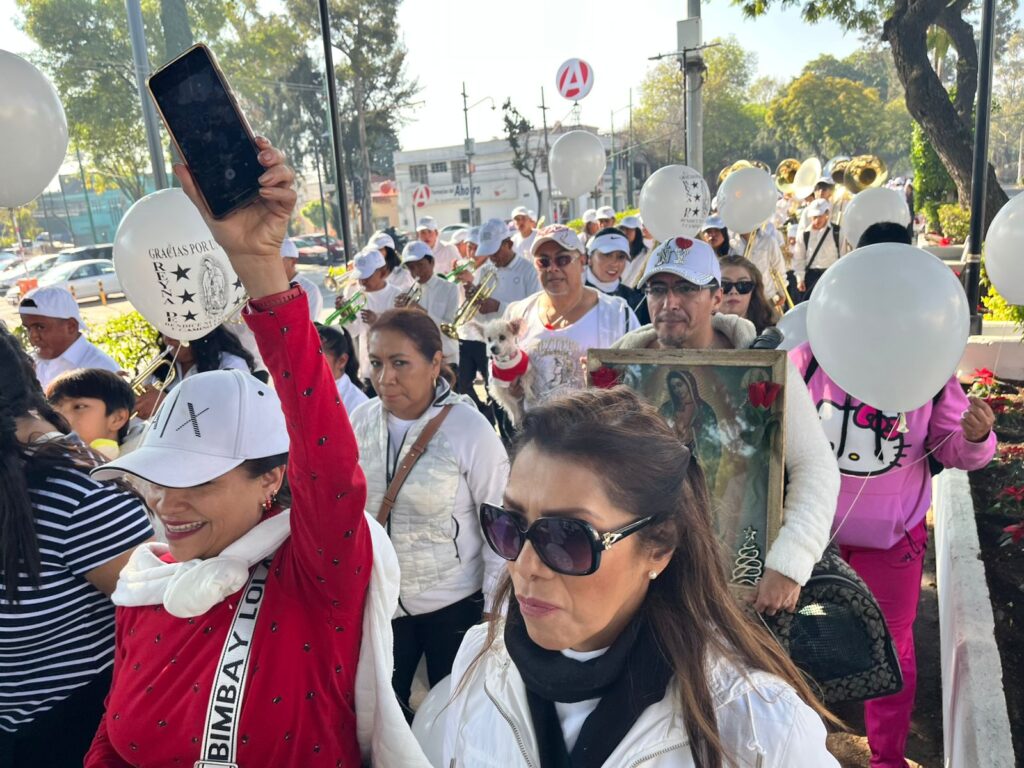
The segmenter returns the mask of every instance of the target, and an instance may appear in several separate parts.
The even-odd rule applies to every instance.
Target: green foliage
[[[966,241],[969,232],[970,220],[970,211],[957,204],[945,204],[938,207],[937,212],[941,233],[956,243],[962,243]]]
[[[866,151],[865,147],[874,143],[871,137],[877,133],[878,119],[883,107],[876,90],[849,79],[816,74],[810,71],[795,80],[783,94],[773,101],[767,112],[767,121],[781,139],[810,150],[819,157],[830,157],[841,154],[854,155]]]
[[[939,226],[938,210],[940,205],[951,200],[955,192],[955,185],[921,127],[915,123],[912,128],[911,151],[911,161],[914,172],[914,187],[917,207],[924,212],[930,230],[937,230]]]
[[[1013,322],[1018,330],[1024,335],[1024,306],[1009,304],[1001,294],[994,288],[983,271],[982,284],[985,289],[982,302],[987,311],[987,319],[994,321]]]
[[[574,230],[578,233],[582,233],[584,226],[582,218],[577,218],[564,223],[566,226]],[[640,213],[638,208],[634,209],[629,209],[616,213],[616,226],[626,217],[632,215],[636,216]]]
[[[333,230],[332,224],[335,220],[334,206],[328,203],[323,207],[319,199],[309,201],[303,205],[300,211],[301,215],[309,221],[315,231],[323,231],[324,227],[324,208],[326,207],[326,218],[329,230]]]
[[[155,328],[146,321],[139,312],[133,311],[113,318],[100,325],[92,327],[87,334],[88,340],[95,344],[108,354],[126,371],[132,373],[136,372],[158,354],[159,350],[158,334]]]
[[[16,211],[17,222],[21,237],[26,240],[32,238],[41,230],[33,215],[38,206],[38,202],[34,201],[26,205],[19,207]],[[0,245],[5,247],[15,243],[17,239],[10,215],[9,210],[1,210],[0,215]]]

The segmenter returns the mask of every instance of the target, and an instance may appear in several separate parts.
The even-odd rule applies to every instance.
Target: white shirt
[[[219,363],[217,370],[230,370],[235,369],[240,370],[246,373],[250,373],[249,367],[244,359],[236,355],[229,353],[221,353]],[[175,380],[167,387],[168,391],[185,379],[198,374],[197,366],[194,363],[187,371],[183,371],[183,366],[179,363],[175,363],[176,370],[177,374]]]
[[[418,303],[436,323],[439,328],[442,323],[450,323],[454,318],[460,304],[460,293],[458,285],[448,282],[435,274],[425,283],[421,284],[422,295]],[[459,348],[458,341],[441,332],[441,337],[444,362],[457,365],[459,361]]]
[[[407,268],[400,268],[393,271],[387,278],[388,284],[398,288],[401,292],[405,292],[412,287],[415,280]]]
[[[361,291],[366,301],[365,308],[370,310],[379,315],[386,311],[394,308],[396,298],[402,293],[392,285],[386,283],[382,289],[372,292],[367,291],[357,284],[346,291],[346,298],[350,298],[357,291]],[[371,378],[371,372],[368,355],[368,336],[369,326],[357,315],[356,319],[346,327],[356,342],[360,364],[359,371],[360,378],[365,379]]]
[[[524,238],[518,231],[513,235],[512,240],[516,255],[521,258],[530,260],[530,249],[537,235],[537,230],[533,229],[530,234]]]
[[[449,243],[443,243],[439,238],[436,244],[432,249],[435,265],[435,272],[441,274],[446,274],[452,270],[460,256],[456,247]]]
[[[529,356],[531,365],[537,371],[536,400],[523,402],[525,409],[529,410],[558,394],[586,387],[581,358],[586,356],[588,349],[599,347],[597,305],[569,327],[550,330],[541,321],[538,301],[538,309],[526,315],[527,327],[521,339],[521,347]]]
[[[834,225],[829,224],[819,230],[811,229],[807,230],[808,241],[805,247],[803,234],[798,236],[794,250],[793,261],[793,270],[798,281],[804,281],[809,260],[818,248],[818,252],[809,268],[817,270],[825,270],[839,259],[834,236],[832,232]]]
[[[560,722],[562,732],[567,751],[572,752],[585,720],[596,708],[600,701],[600,697],[571,703],[554,702],[555,709]],[[565,649],[559,652],[564,656],[580,662],[584,662],[602,656],[607,652],[608,648],[587,652]]]
[[[95,368],[112,371],[116,373],[122,370],[120,365],[90,342],[81,333],[76,340],[58,357],[51,359],[36,358],[35,365],[36,375],[41,387],[45,390],[52,380],[62,373],[81,368]]]
[[[523,259],[513,258],[506,267],[498,267],[491,261],[486,262],[478,271],[474,282],[479,286],[489,271],[496,275],[496,286],[491,296],[500,305],[495,313],[481,314],[477,317],[482,321],[494,319],[502,315],[508,304],[521,300],[540,291],[541,287],[537,271],[532,263]]]
[[[351,415],[354,409],[369,399],[367,395],[353,383],[347,375],[343,373],[341,377],[335,380],[339,396],[348,414]]]
[[[310,310],[310,316],[312,321],[317,321],[324,307],[324,301],[319,287],[306,277],[302,275],[296,275],[293,282],[302,288],[306,294]]]

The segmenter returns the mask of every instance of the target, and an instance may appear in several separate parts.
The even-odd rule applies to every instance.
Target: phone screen
[[[258,195],[259,189],[258,177],[266,170],[257,161],[258,152],[207,50],[198,46],[151,75],[149,86],[161,113],[214,217],[221,218]]]

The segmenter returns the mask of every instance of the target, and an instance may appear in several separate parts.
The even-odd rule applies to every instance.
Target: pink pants
[[[917,675],[913,633],[920,593],[924,557],[927,541],[927,530],[924,522],[907,534],[902,542],[887,550],[841,546],[841,555],[861,577],[877,599],[895,644],[904,681],[903,689],[899,693],[865,702],[864,713],[867,736],[871,752],[870,766],[880,768],[908,768],[904,755],[914,702]]]

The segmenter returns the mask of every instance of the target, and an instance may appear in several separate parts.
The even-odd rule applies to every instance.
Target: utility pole
[[[626,156],[627,162],[627,190],[628,208],[634,207],[634,179],[633,148],[634,144],[633,121],[633,108],[632,87],[629,91],[629,132],[627,152]]]
[[[80,176],[84,198],[91,230],[93,244],[97,244],[98,240],[87,187],[86,177],[84,173],[80,151],[77,144],[75,150],[79,168]]]
[[[475,144],[470,137],[468,125],[468,112],[469,110],[465,83],[463,80],[462,87],[462,92],[464,117],[465,137],[464,147],[467,160],[467,171],[469,183],[469,227],[476,226],[475,203],[475,193],[473,179],[473,157],[475,153]]]
[[[704,65],[701,51],[702,43],[701,20],[701,0],[687,0],[689,18],[677,24],[678,50],[682,52],[685,75],[684,109],[685,115],[686,164],[703,174],[703,125],[702,82]]]
[[[545,151],[545,162],[544,166],[547,170],[546,173],[547,199],[547,205],[546,210],[548,219],[548,223],[553,223],[554,219],[553,213],[552,184],[550,169],[548,165],[550,158],[550,150],[548,126],[546,120],[546,112],[548,109],[546,105],[544,89],[542,85],[541,90],[541,99],[542,121],[544,133]]]
[[[65,190],[62,178],[59,171],[57,177],[68,226],[69,232],[73,246],[77,245],[75,237],[74,228],[67,202]]]
[[[1022,130],[1020,135],[1018,155],[1018,168],[1016,177],[1016,181],[1019,186],[1024,180],[1024,130]]]
[[[989,125],[994,47],[995,0],[984,0],[982,5],[981,36],[978,76],[974,152],[972,174],[970,220],[968,255],[964,271],[964,283],[970,314],[970,333],[975,336],[981,333],[982,319],[979,314],[981,258],[985,215],[986,189],[989,165],[988,157]]]
[[[317,137],[316,160],[316,166],[318,182],[319,195],[325,239],[325,243],[330,241],[325,238],[329,238],[329,234],[326,205],[325,202],[322,177],[321,172],[321,147],[319,137]]]
[[[617,210],[617,158],[615,148],[614,110],[611,113],[611,145],[612,173],[612,208]]]
[[[134,65],[136,83],[139,94],[148,149],[150,156],[155,188],[159,190],[167,188],[168,184],[163,149],[161,145],[157,117],[155,109],[146,87],[146,80],[150,72],[140,0],[125,0]]]

